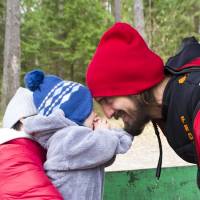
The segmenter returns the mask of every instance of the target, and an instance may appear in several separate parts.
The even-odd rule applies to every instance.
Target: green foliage
[[[114,5],[114,0],[60,0],[56,1],[46,0],[21,0],[21,53],[22,77],[27,71],[37,67],[44,69],[46,72],[56,74],[64,78],[84,82],[85,72],[87,66],[94,52],[102,34],[114,21],[113,13]],[[176,0],[143,0],[144,8],[146,34],[148,38],[148,42],[150,47],[163,57],[165,61],[170,56],[174,54],[178,47],[182,38],[194,35],[199,39],[200,15],[200,1],[192,0],[188,1]],[[0,2],[0,68],[2,75],[4,38],[5,20],[5,0]],[[133,24],[133,10],[134,0],[121,0],[121,11],[122,21]]]
[[[200,24],[199,16],[200,18],[200,1],[192,0],[188,1],[176,0],[162,0],[150,1],[144,0],[145,10],[146,29],[149,40],[149,43],[152,48],[162,56],[165,60],[169,57],[175,53],[181,41],[184,37],[195,36],[199,39],[198,27]]]
[[[21,2],[24,9],[24,13],[22,13],[23,20],[22,27],[22,59],[23,71],[38,67],[42,68],[49,73],[53,73],[61,76],[66,79],[76,80],[83,82],[84,80],[86,67],[98,43],[100,37],[104,30],[112,23],[112,18],[106,10],[102,6],[100,2],[96,0],[67,0],[53,1],[49,0],[39,1],[29,1],[25,0]]]
[[[122,21],[130,24],[133,25],[133,21],[134,17],[133,19],[134,15],[133,11],[134,1],[132,0],[121,0],[122,7],[121,8]]]

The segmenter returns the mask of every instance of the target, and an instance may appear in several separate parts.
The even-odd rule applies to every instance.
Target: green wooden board
[[[131,171],[111,172],[106,172],[104,191],[104,200],[196,200],[200,199],[200,191],[196,184],[196,166],[189,166],[185,167],[180,167],[162,168],[161,176],[159,180],[156,179],[155,174],[155,169],[135,170]]]

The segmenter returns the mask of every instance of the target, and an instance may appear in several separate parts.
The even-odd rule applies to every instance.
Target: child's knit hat
[[[83,123],[92,111],[93,107],[93,102],[91,94],[88,88],[79,83],[74,82],[70,81],[65,81],[57,76],[53,75],[45,75],[44,71],[38,70],[34,70],[29,72],[25,75],[24,80],[26,87],[32,91],[33,91],[33,97],[35,105],[39,113],[43,115],[47,116],[52,113],[56,109],[62,109],[65,115],[65,117],[75,122],[80,125],[84,124]]]

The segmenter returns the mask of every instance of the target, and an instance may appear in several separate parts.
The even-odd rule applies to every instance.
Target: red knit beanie
[[[143,91],[148,89],[157,84],[164,78],[164,70],[163,63],[162,59],[148,48],[145,42],[136,30],[129,25],[125,23],[116,23],[106,32],[104,34],[88,67],[86,78],[86,82],[94,97],[113,96],[121,96],[126,95],[137,94]]]

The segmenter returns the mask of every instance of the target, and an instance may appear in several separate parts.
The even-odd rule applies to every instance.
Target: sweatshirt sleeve
[[[126,153],[131,146],[132,142],[132,137],[122,130],[118,130],[100,129],[92,131],[91,129],[85,127],[77,126],[69,127],[63,130],[61,134],[56,134],[50,144],[52,151],[55,151],[54,145],[59,141],[59,149],[56,150],[61,153],[62,151],[65,156],[65,160],[69,170],[81,169],[85,169],[92,168],[103,165],[111,159],[117,154]],[[62,133],[66,135],[62,138]]]

